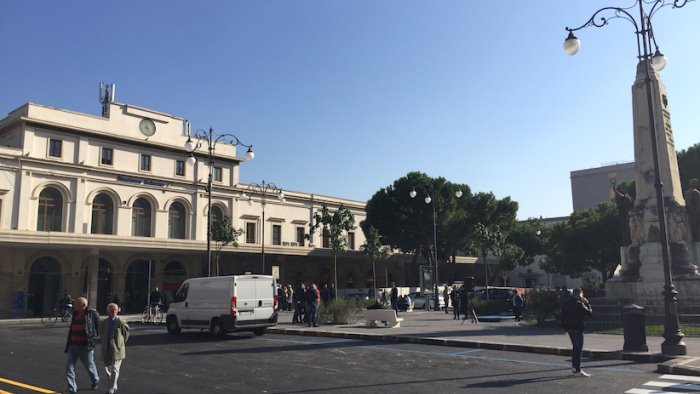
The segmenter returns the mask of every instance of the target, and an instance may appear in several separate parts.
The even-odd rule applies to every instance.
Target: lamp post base
[[[673,356],[686,355],[687,351],[686,344],[682,340],[674,339],[670,341],[667,338],[661,345],[661,353],[665,355],[675,355]]]

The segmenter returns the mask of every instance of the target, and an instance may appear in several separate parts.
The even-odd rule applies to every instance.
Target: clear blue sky
[[[509,196],[520,204],[518,218],[563,216],[571,213],[570,172],[613,162],[633,160],[631,99],[636,63],[636,44],[631,23],[618,19],[602,29],[589,28],[577,33],[583,47],[573,58],[563,54],[564,27],[582,25],[599,7],[632,5],[632,1],[553,0],[528,2],[375,0],[257,1],[3,1],[0,10],[0,115],[30,102],[99,115],[98,82],[117,83],[116,100],[188,118],[194,129],[213,127],[216,132],[231,132],[255,147],[256,159],[241,166],[242,182],[273,182],[286,189],[366,201],[380,189],[413,170],[467,184],[476,192],[492,192],[499,198]],[[661,76],[668,89],[677,150],[700,142],[700,53],[696,38],[700,36],[700,2],[692,2],[682,9],[663,8],[653,19],[657,41],[670,62]]]

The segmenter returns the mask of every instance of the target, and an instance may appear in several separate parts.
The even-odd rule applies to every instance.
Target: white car
[[[410,298],[414,309],[425,309],[425,305],[426,299],[422,292],[413,292],[408,294]],[[444,309],[445,307],[444,297],[440,293],[439,298],[439,304],[441,309]]]

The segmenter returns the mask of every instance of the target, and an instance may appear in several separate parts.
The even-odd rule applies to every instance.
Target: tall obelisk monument
[[[654,112],[659,175],[663,188],[667,235],[672,266],[671,270],[674,278],[679,279],[697,276],[697,269],[691,256],[692,241],[679,174],[678,165],[672,130],[669,103],[666,88],[655,71],[650,66],[652,107],[648,102],[646,77],[647,73],[645,62],[638,63],[635,83],[632,88],[636,178],[636,195],[635,206],[630,212],[630,226],[631,244],[628,250],[629,260],[622,274],[623,281],[663,282],[662,249],[659,233],[660,226],[655,185],[656,177],[650,127],[650,110]]]

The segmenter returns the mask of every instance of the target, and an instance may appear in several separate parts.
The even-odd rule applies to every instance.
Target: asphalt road
[[[133,324],[120,380],[120,393],[312,393],[316,392],[365,393],[452,393],[456,392],[539,393],[623,393],[660,377],[654,372],[656,364],[639,364],[617,360],[584,360],[585,369],[594,375],[590,378],[572,378],[569,358],[560,356],[492,351],[475,349],[269,334],[259,337],[247,334],[232,335],[221,341],[211,340],[204,332],[184,332],[178,337],[168,336],[164,327],[144,326]],[[0,326],[0,393],[36,393],[41,391],[15,385],[21,383],[40,389],[62,391],[66,387],[64,375],[65,356],[63,352],[68,325],[59,323],[56,327],[48,328],[30,325]],[[78,382],[81,392],[89,392],[89,378],[80,364],[77,370]],[[106,379],[101,362],[97,360],[102,379]]]

